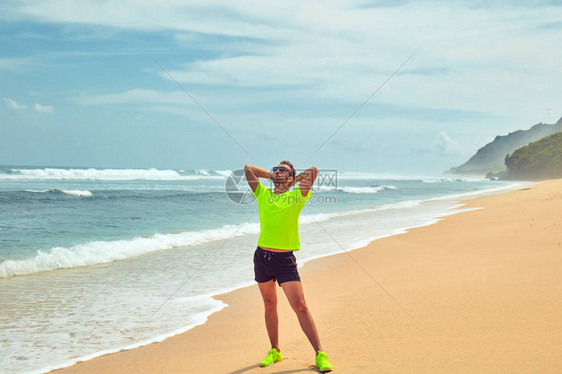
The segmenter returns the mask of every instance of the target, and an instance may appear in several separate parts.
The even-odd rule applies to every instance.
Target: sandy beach
[[[466,201],[463,208],[481,208],[446,217],[436,224],[411,230],[407,233],[374,241],[364,248],[307,262],[300,270],[308,305],[316,322],[322,343],[334,366],[335,373],[562,373],[562,215],[562,179],[539,183],[510,192]],[[93,359],[56,372],[63,373],[313,373],[314,353],[280,289],[279,295],[280,339],[284,360],[267,368],[258,368],[258,363],[270,348],[263,319],[263,307],[257,286],[251,286],[219,296],[229,307],[210,316],[207,323],[162,342]]]

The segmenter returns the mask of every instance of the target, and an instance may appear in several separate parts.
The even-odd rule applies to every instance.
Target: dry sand
[[[335,373],[562,373],[562,180],[554,180],[502,194],[469,200],[463,208],[480,207],[485,208],[448,216],[437,224],[411,230],[407,233],[375,241],[366,247],[350,252],[314,260],[303,266],[301,273],[307,303],[316,322],[322,343],[334,366]],[[298,373],[319,372],[313,366],[314,354],[283,294],[279,292],[280,339],[284,360],[264,369],[256,365],[270,349],[263,319],[263,307],[257,286],[252,286],[219,296],[230,306],[210,317],[208,322],[185,333],[151,345],[104,356],[63,369],[59,373]]]

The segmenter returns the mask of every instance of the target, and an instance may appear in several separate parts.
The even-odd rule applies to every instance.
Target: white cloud
[[[26,104],[21,104],[12,99],[8,98],[3,98],[3,99],[10,108],[17,110],[25,110],[30,109],[30,107]],[[31,107],[31,108],[39,112],[46,113],[54,113],[55,111],[53,107],[51,106],[47,106],[36,103]]]
[[[178,44],[196,51],[212,49],[221,53],[183,64],[181,60],[172,60],[174,65],[164,67],[194,95],[205,106],[221,105],[226,95],[221,87],[255,89],[257,95],[238,95],[233,101],[262,103],[261,95],[275,99],[270,90],[287,90],[297,102],[301,99],[349,104],[351,110],[361,103],[416,49],[418,54],[371,101],[405,107],[453,109],[486,113],[497,118],[512,119],[524,124],[537,116],[533,113],[559,98],[558,87],[562,86],[562,71],[558,62],[562,60],[562,49],[554,47],[562,37],[562,29],[540,26],[559,22],[559,8],[540,4],[527,7],[506,2],[500,6],[470,5],[464,1],[442,2],[407,2],[397,6],[365,7],[365,1],[332,0],[303,3],[295,0],[272,2],[249,0],[234,2],[211,0],[204,2],[129,0],[111,2],[56,0],[40,2],[25,0],[8,9],[13,17],[63,24],[80,24],[132,30],[171,32]],[[124,93],[77,98],[81,104],[102,104],[132,102],[151,102],[159,104],[184,105],[189,99],[181,92],[162,93],[152,90],[134,89]],[[157,66],[144,71],[169,79]]]
[[[39,112],[46,113],[54,113],[55,111],[53,107],[51,106],[46,106],[35,103],[33,108],[37,111]]]
[[[208,19],[206,32],[186,23],[167,26],[172,29],[261,38],[271,43],[257,42],[244,50],[246,54],[195,61],[169,71],[181,83],[219,87],[223,86],[262,89],[289,89],[298,96],[306,91],[308,98],[333,100],[340,103],[361,103],[416,49],[418,54],[404,67],[403,72],[392,79],[376,97],[374,101],[409,106],[484,112],[496,117],[513,118],[523,121],[533,117],[534,107],[557,97],[562,78],[562,71],[556,61],[562,60],[562,49],[553,48],[562,36],[559,30],[540,30],[538,26],[543,23],[556,20],[556,13],[549,7],[524,8],[514,7],[467,7],[456,2],[446,6],[434,6],[430,3],[412,3],[397,7],[363,9],[355,8],[353,2],[332,1],[302,5],[294,3],[284,6],[250,2],[237,5],[214,2],[239,15],[233,19],[224,19],[220,24],[212,17]],[[177,36],[178,41],[197,46],[198,37]],[[257,28],[268,23],[276,27],[257,32]],[[252,18],[251,27],[243,28],[245,17]],[[162,78],[170,79],[164,72],[158,72]],[[286,10],[291,8],[295,11],[291,15]]]
[[[277,5],[270,4],[266,7],[255,1],[243,1],[238,4],[231,2],[212,0],[201,2],[188,2],[176,0],[171,0],[155,2],[147,0],[127,0],[115,2],[56,0],[41,2],[25,0],[6,10],[13,19],[29,18],[47,22],[77,24],[99,25],[119,28],[150,31],[159,30],[173,30],[188,31],[211,34],[265,38],[277,33],[277,28],[269,22],[255,22],[259,16],[264,17],[272,21],[278,21],[284,18],[279,16],[284,14],[288,20],[296,1],[287,4]]]
[[[8,98],[3,98],[3,99],[7,104],[10,108],[17,110],[27,109],[28,107],[27,105],[23,104],[21,104],[12,99]]]
[[[135,104],[175,104],[180,105],[190,101],[189,97],[184,92],[178,91],[170,92],[139,88],[135,88],[121,93],[86,96],[81,96],[74,99],[78,104],[87,105],[116,104],[130,103]]]
[[[82,105],[134,104],[135,105],[141,104],[146,108],[150,105],[167,105],[170,107],[183,108],[196,105],[190,97],[183,90],[167,91],[156,90],[141,88],[135,88],[124,92],[101,95],[84,95],[74,98],[73,101]],[[290,100],[300,99],[305,100],[306,96],[299,93],[289,92],[273,92],[265,93],[258,90],[253,90],[242,95],[235,95],[231,92],[225,92],[222,90],[212,90],[194,93],[189,85],[183,84],[187,91],[204,107],[211,112],[237,109],[250,103],[255,106],[271,105],[286,102]],[[169,87],[177,87],[172,81]],[[176,112],[176,109],[170,109],[171,112]]]
[[[462,154],[464,150],[461,144],[455,140],[451,139],[447,133],[442,130],[439,134],[438,138],[435,143],[437,150],[442,153],[449,154]]]

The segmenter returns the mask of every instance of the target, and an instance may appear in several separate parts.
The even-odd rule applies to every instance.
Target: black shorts
[[[267,251],[258,246],[254,255],[254,269],[256,282],[261,283],[267,282],[273,279],[277,281],[280,286],[283,282],[293,281],[300,281],[300,277],[298,273],[296,259],[292,251],[286,253]]]

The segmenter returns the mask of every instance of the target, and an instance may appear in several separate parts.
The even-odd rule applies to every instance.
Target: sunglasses
[[[272,170],[274,172],[278,171],[283,172],[288,172],[289,170],[288,168],[284,167],[273,167]]]

